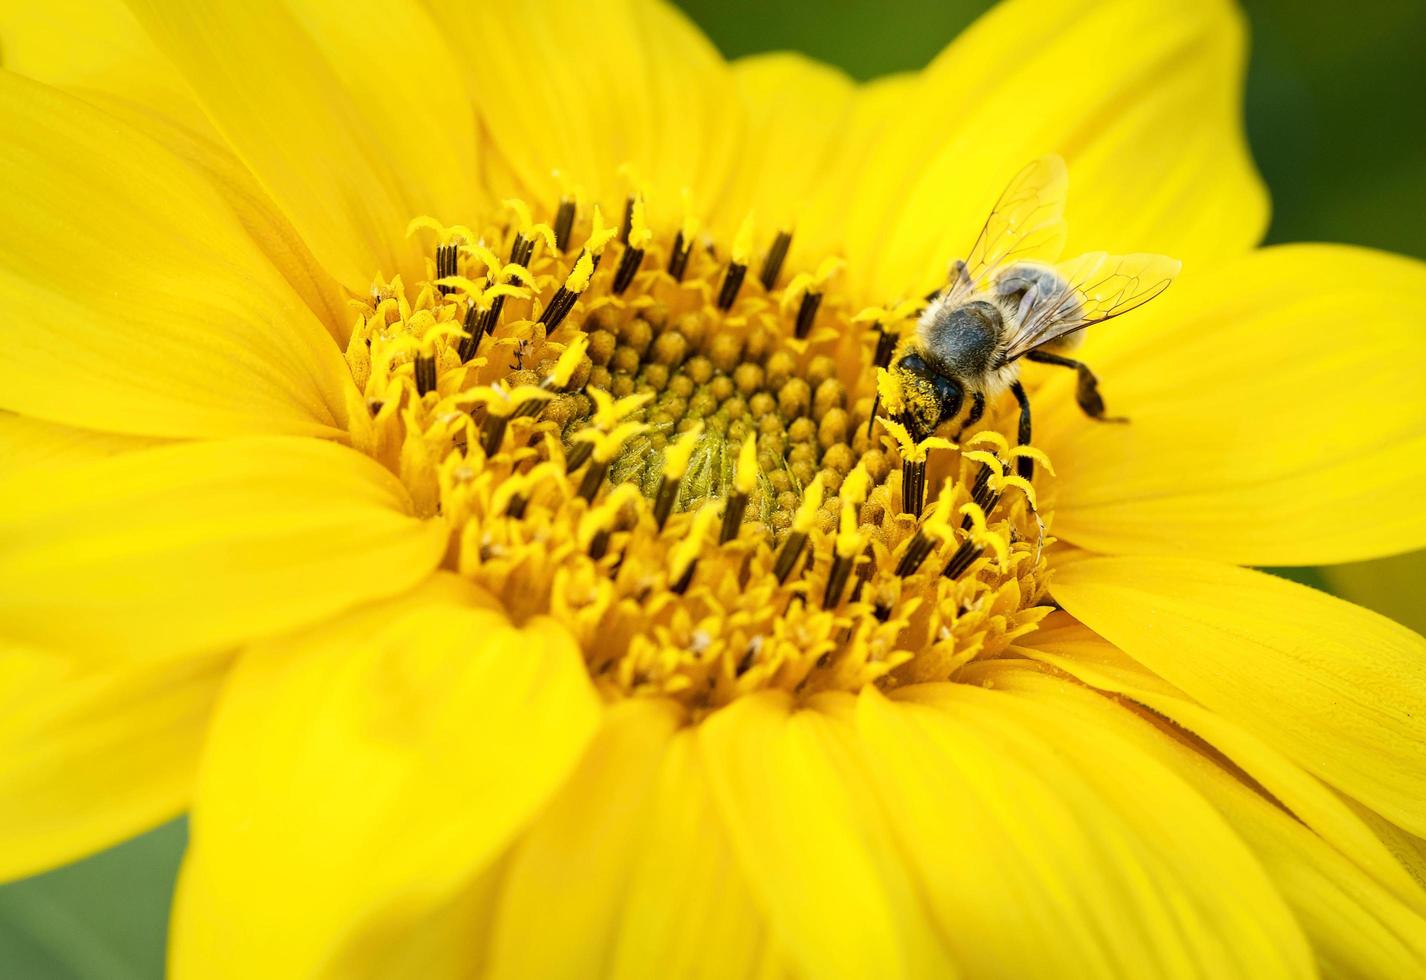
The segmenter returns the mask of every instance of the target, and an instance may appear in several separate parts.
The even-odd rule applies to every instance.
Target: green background
[[[1254,34],[1247,97],[1249,138],[1275,200],[1270,241],[1316,240],[1350,242],[1426,257],[1426,63],[1420,40],[1426,37],[1426,4],[1418,0],[1358,0],[1350,5],[1302,0],[1252,0],[1246,4]],[[183,823],[179,821],[74,866],[0,888],[0,977],[18,980],[144,980],[162,975],[164,921],[185,835]],[[939,3],[921,0],[884,3],[687,0],[682,4],[728,57],[781,49],[798,50],[840,66],[859,79],[921,66],[989,4],[964,0]],[[1309,569],[1292,576],[1322,586],[1321,576]],[[1401,594],[1421,596],[1419,583],[1412,583]]]

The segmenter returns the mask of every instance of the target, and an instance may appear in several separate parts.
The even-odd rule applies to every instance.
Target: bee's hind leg
[[[964,422],[956,434],[956,440],[959,441],[964,433],[972,426],[976,424],[983,416],[986,402],[985,395],[977,390],[972,397],[972,406]]]
[[[1112,423],[1126,423],[1129,419],[1122,417],[1110,417],[1105,415],[1106,408],[1103,399],[1098,390],[1098,380],[1089,367],[1082,362],[1046,351],[1035,350],[1024,355],[1027,360],[1075,369],[1077,373],[1076,401],[1083,412],[1089,417],[1097,421]]]

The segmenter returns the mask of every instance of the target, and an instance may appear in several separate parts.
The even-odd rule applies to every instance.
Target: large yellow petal
[[[886,295],[915,295],[942,282],[950,259],[965,255],[1002,188],[1028,162],[1049,151],[1065,155],[1070,168],[1069,250],[1160,251],[1204,267],[1255,244],[1267,223],[1267,198],[1247,152],[1240,109],[1244,46],[1242,16],[1226,2],[1171,3],[1160,0],[1069,0],[1053,3],[1024,0],[999,5],[955,41],[928,67],[874,151],[865,184],[856,191],[847,230],[852,272]]]
[[[167,654],[224,649],[240,641],[321,619],[358,603],[407,589],[427,575],[444,554],[446,532],[440,521],[422,522],[408,515],[410,501],[399,481],[373,461],[348,448],[315,440],[271,438],[163,446],[73,466],[31,468],[0,483],[0,633],[37,645],[119,657],[161,657]]]
[[[908,688],[892,703],[876,692],[862,694],[857,721],[876,758],[882,802],[958,961],[973,976],[1288,976],[1308,974],[1302,939],[1251,857],[1207,805],[1172,775],[1130,746],[1104,739],[1090,759],[1012,711],[1009,697],[960,684]]]
[[[719,54],[683,14],[661,0],[616,0],[593,7],[575,0],[518,0],[503,6],[499,16],[474,17],[461,0],[427,0],[464,61],[480,117],[494,148],[521,187],[493,186],[496,198],[520,191],[550,207],[566,191],[578,191],[609,207],[620,205],[631,185],[618,171],[626,164],[650,196],[650,218],[666,225],[681,220],[680,192],[689,189],[694,209],[705,215],[717,209],[725,180],[741,146],[743,117],[732,75]]]
[[[1420,383],[1419,366],[1426,361],[1426,264],[1346,246],[1285,246],[1245,256],[1209,276],[1188,277],[1141,311],[1092,331],[1078,356],[1093,365],[1112,414],[1128,415],[1129,425],[1103,425],[1086,420],[1070,398],[1074,373],[1045,366],[1052,377],[1036,397],[1036,442],[1050,453],[1058,471],[1055,532],[1076,545],[1103,552],[1186,554],[1246,564],[1289,565],[1350,561],[1426,546],[1426,511],[1410,505],[1426,478],[1426,391]]]
[[[1054,597],[1073,615],[1200,704],[1280,750],[1299,765],[1420,837],[1426,828],[1426,639],[1379,616],[1311,589],[1261,573],[1189,559],[1157,558],[1101,558],[1082,561],[1060,570],[1053,584]]]
[[[1426,893],[1372,830],[1341,797],[1291,760],[1243,727],[1202,707],[1080,624],[1071,623],[1040,630],[1025,639],[1019,650],[1026,656],[1052,666],[1089,685],[1142,704],[1207,742],[1248,775],[1322,839],[1416,910],[1426,914]]]
[[[458,72],[435,27],[414,3],[381,4],[363,1],[336,6],[303,0],[266,0],[238,5],[198,5],[160,0],[133,0],[130,6],[162,52],[178,67],[216,126],[283,209],[318,259],[349,289],[363,290],[377,271],[414,277],[426,268],[416,243],[405,238],[408,221],[419,214],[449,215],[448,221],[467,220],[477,199],[473,117]]]
[[[209,712],[230,660],[226,655],[209,655],[176,662],[94,666],[38,650],[6,645],[0,652],[0,880],[27,875],[74,859],[152,827],[180,813],[187,806]]]
[[[651,819],[659,769],[679,720],[679,711],[672,703],[641,699],[613,704],[575,772],[514,849],[499,904],[489,973],[495,977],[587,977],[597,975],[608,961],[635,861],[656,826]]]
[[[1419,632],[1426,632],[1426,551],[1415,552],[1367,562],[1331,566],[1320,570],[1334,594],[1385,615]]]
[[[80,429],[34,419],[7,412],[0,412],[0,459],[5,460],[6,474],[11,475],[34,466],[62,466],[104,459],[110,456],[158,445],[161,440]]]
[[[768,972],[782,977],[783,955],[770,941],[766,922],[734,854],[727,829],[722,825],[708,780],[708,767],[699,754],[697,732],[684,728],[671,742],[658,775],[649,819],[635,854],[617,925],[617,936],[608,964],[608,976],[625,980],[659,976],[716,980],[727,977],[756,977]]]
[[[1109,701],[1065,682],[1007,662],[988,666],[982,674],[996,689],[1032,700],[1035,723],[1058,744],[1093,765],[1105,739],[1122,740],[1169,768],[1222,814],[1243,843],[1251,849],[1306,935],[1325,974],[1337,976],[1416,976],[1426,971],[1426,919],[1410,909],[1283,810],[1234,777],[1216,761]],[[1245,898],[1224,884],[1223,893],[1239,903]]]
[[[0,405],[39,418],[92,429],[172,437],[271,432],[335,435],[344,424],[350,375],[331,337],[258,249],[214,189],[158,144],[81,100],[9,73],[0,75],[0,123],[9,134],[0,153],[0,202],[6,217],[0,236],[0,293],[9,311],[0,329]]]
[[[730,235],[749,212],[755,215],[758,227],[768,236],[779,230],[793,231],[794,252],[802,252],[803,236],[797,234],[808,218],[807,206],[833,173],[839,155],[838,148],[856,136],[846,130],[856,88],[844,72],[797,54],[775,53],[744,58],[732,65],[738,89],[747,113],[747,143],[719,209],[719,226]]]
[[[125,100],[200,130],[205,125],[202,112],[179,72],[157,49],[122,0],[55,0],[45,3],[8,5],[0,15],[0,61],[5,69],[90,98]]]
[[[772,936],[800,971],[816,977],[894,977],[950,974],[943,935],[934,928],[878,809],[870,771],[874,766],[848,717],[850,697],[831,699],[817,709],[794,710],[784,692],[768,692],[745,697],[714,714],[699,728],[700,744],[716,801],[753,892],[767,914]]]
[[[414,593],[245,653],[222,697],[205,752],[192,815],[192,841],[181,878],[170,961],[175,978],[351,976],[353,969],[446,909],[533,815],[576,765],[601,711],[578,650],[566,631],[546,619],[515,628],[472,585],[443,575]]]

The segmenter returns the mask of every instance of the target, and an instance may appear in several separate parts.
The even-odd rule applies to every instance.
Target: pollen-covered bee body
[[[1029,441],[1029,403],[1018,379],[1018,362],[1021,357],[1076,369],[1079,374],[1078,402],[1092,418],[1107,421],[1095,378],[1085,365],[1056,353],[1073,348],[1084,328],[1133,310],[1162,292],[1178,272],[1179,262],[1161,255],[1089,253],[1067,262],[1054,264],[1065,238],[1063,207],[1067,181],[1063,161],[1050,155],[1031,164],[1014,179],[998,201],[966,260],[953,263],[947,285],[932,298],[911,336],[904,340],[889,367],[890,393],[888,408],[917,440],[964,414],[963,425],[978,421],[988,401],[1011,389],[1021,407],[1020,441]]]

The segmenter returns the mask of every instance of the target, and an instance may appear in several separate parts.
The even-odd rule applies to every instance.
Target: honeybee
[[[1077,403],[1088,417],[1102,422],[1125,421],[1107,416],[1096,377],[1085,364],[1062,354],[1077,344],[1084,328],[1127,313],[1163,293],[1180,269],[1179,261],[1156,254],[1112,255],[1098,251],[1055,265],[1065,240],[1064,201],[1068,181],[1063,159],[1050,155],[1032,162],[1011,181],[992,211],[967,258],[952,263],[947,285],[932,296],[913,334],[902,342],[889,372],[900,395],[893,415],[917,441],[959,416],[968,397],[971,405],[963,426],[979,421],[989,400],[1011,390],[1020,407],[1018,442],[1025,445],[1031,438],[1030,403],[1019,378],[1019,358],[1071,368],[1078,372]],[[1017,469],[1027,480],[1033,473],[1033,462],[1022,456]]]

